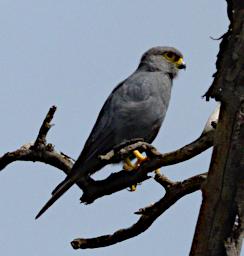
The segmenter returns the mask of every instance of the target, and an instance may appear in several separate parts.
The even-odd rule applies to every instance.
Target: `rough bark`
[[[203,194],[203,200],[196,228],[190,255],[193,256],[229,256],[240,255],[241,246],[243,238],[243,224],[244,220],[243,216],[244,196],[244,137],[244,60],[243,56],[244,52],[244,1],[233,0],[228,2],[228,13],[230,20],[230,24],[228,32],[223,37],[216,65],[217,71],[212,85],[206,94],[207,99],[214,98],[221,102],[220,114],[214,142],[214,146],[208,178],[202,190]]]

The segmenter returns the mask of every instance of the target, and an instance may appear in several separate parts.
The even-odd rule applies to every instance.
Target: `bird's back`
[[[81,171],[85,174],[95,172],[102,167],[98,157],[98,156],[111,150],[112,148],[126,140],[129,140],[135,138],[142,138],[146,141],[151,143],[156,136],[159,130],[166,113],[169,102],[172,83],[170,77],[162,72],[153,72],[137,71],[115,88],[106,101],[101,110],[92,131],[85,144],[84,148],[77,161],[80,167],[82,163],[85,163],[86,168]]]

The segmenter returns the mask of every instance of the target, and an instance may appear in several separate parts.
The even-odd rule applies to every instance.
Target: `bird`
[[[57,200],[73,185],[78,181],[85,184],[87,178],[104,167],[105,164],[98,157],[108,152],[118,145],[126,141],[136,138],[142,138],[145,142],[152,143],[158,133],[166,114],[170,99],[173,80],[177,75],[179,70],[186,68],[182,53],[177,49],[173,47],[164,46],[156,46],[146,51],[142,56],[136,70],[126,79],[117,85],[112,91],[105,102],[98,116],[94,126],[78,158],[75,162],[70,172],[66,177],[54,190],[50,199],[37,214],[36,219],[38,218]],[[145,159],[137,149],[133,153],[139,162]],[[133,167],[128,158],[124,160],[124,167]]]

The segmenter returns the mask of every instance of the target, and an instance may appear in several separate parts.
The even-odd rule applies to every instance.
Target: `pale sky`
[[[22,145],[35,140],[38,130],[49,107],[55,104],[58,108],[53,121],[54,125],[48,135],[48,142],[54,144],[57,149],[74,158],[78,156],[93,125],[103,103],[113,88],[134,71],[143,52],[154,46],[174,46],[183,53],[187,68],[185,72],[181,71],[174,85],[169,109],[161,131],[153,144],[162,152],[169,152],[185,145],[196,139],[200,134],[208,117],[216,104],[213,100],[207,102],[201,98],[212,82],[212,75],[215,71],[215,63],[220,43],[209,37],[218,38],[227,30],[228,24],[225,0],[152,1],[140,0],[120,0],[63,1],[45,0],[41,1],[21,0],[0,0],[0,47],[1,51],[0,66],[0,102],[1,114],[0,155],[18,148]],[[69,242],[78,237],[91,237],[112,233],[118,229],[130,226],[138,219],[134,212],[160,198],[164,192],[161,187],[152,180],[145,182],[133,194],[125,190],[108,197],[103,197],[91,205],[82,205],[78,202],[82,192],[75,186],[39,219],[35,221],[34,217],[50,196],[51,191],[64,177],[63,173],[50,166],[38,163],[24,162],[17,162],[10,165],[0,173],[0,249],[1,255],[62,256],[82,255],[86,256],[155,255],[188,255],[198,214],[201,198],[200,192],[189,195],[178,202],[154,223],[149,230],[137,237],[106,248],[78,251],[72,249]],[[162,168],[162,172],[174,180],[180,180],[208,170],[211,150],[191,160],[174,166]],[[121,170],[120,165],[112,168],[107,166],[96,177],[104,177],[112,171]]]

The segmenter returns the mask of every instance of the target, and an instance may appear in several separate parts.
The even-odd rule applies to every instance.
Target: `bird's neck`
[[[172,69],[168,67],[162,65],[162,66],[155,65],[154,63],[145,63],[141,62],[138,67],[137,69],[138,71],[149,72],[161,72],[167,75],[172,79],[176,77],[178,72],[177,71],[176,69]]]

